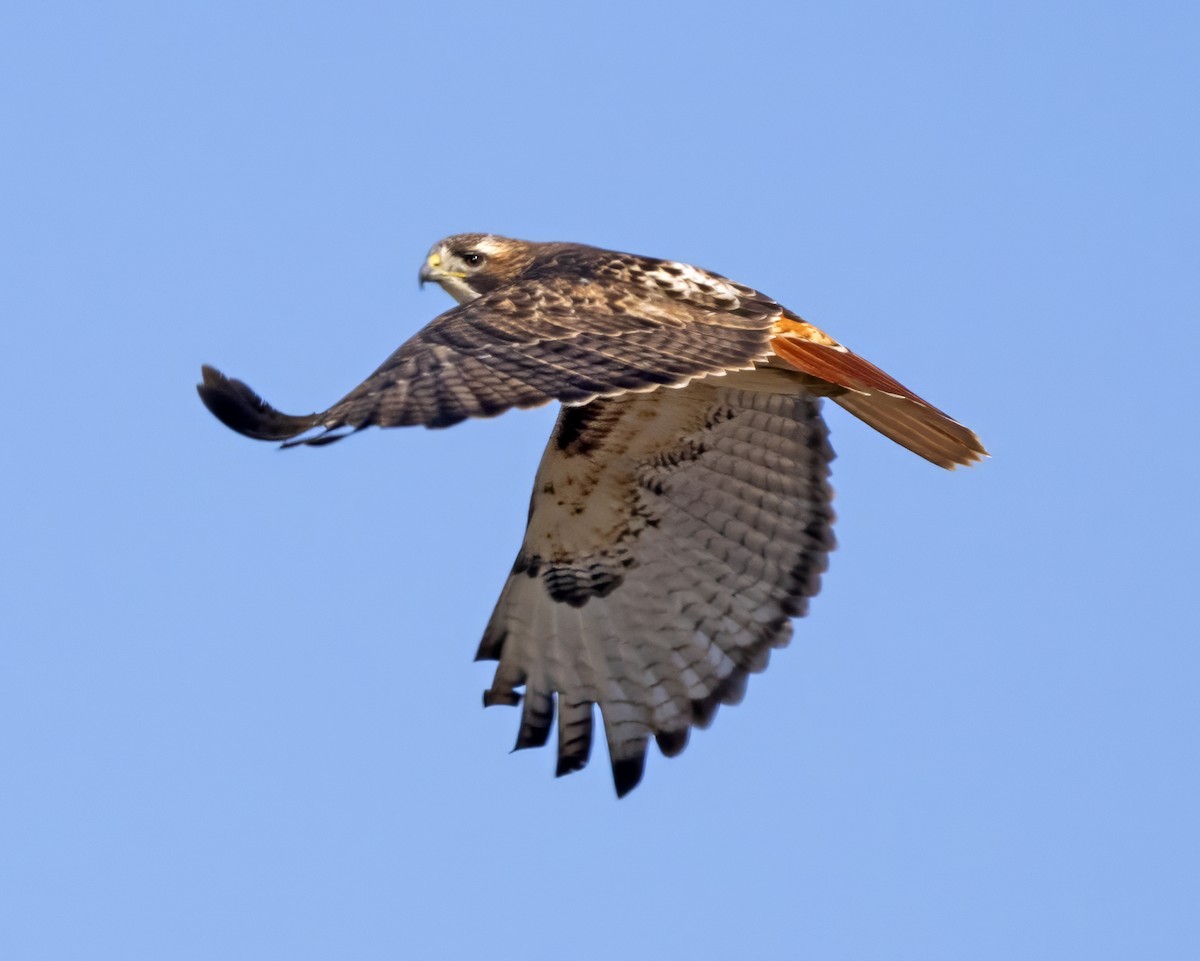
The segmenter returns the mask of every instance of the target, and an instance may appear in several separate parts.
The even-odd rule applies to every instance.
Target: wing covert
[[[350,431],[372,426],[449,426],[470,417],[490,417],[513,408],[529,408],[555,400],[574,406],[596,398],[684,385],[696,378],[750,368],[770,357],[771,329],[781,310],[772,300],[740,286],[733,304],[689,298],[688,292],[617,283],[586,277],[535,277],[499,289],[443,313],[395,351],[366,381],[324,412],[299,417],[278,412],[243,384],[207,367],[199,392],[207,407],[230,428],[259,439],[288,440],[319,426],[324,432],[295,443],[327,443]]]

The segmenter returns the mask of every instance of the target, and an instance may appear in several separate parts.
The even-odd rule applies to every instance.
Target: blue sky
[[[1200,248],[1194,6],[1093,3],[553,5],[14,3],[0,12],[0,340],[6,420],[0,630],[0,956],[13,959],[523,957],[934,959],[1196,957],[1200,853],[1195,588],[1198,527],[1195,376]],[[520,540],[530,481],[554,412],[536,411],[441,431],[374,431],[328,449],[279,452],[220,428],[193,393],[202,361],[246,379],[285,410],[324,408],[450,301],[415,281],[423,253],[436,238],[465,229],[579,241],[692,261],[767,291],[978,430],[995,457],[972,471],[940,472],[832,408],[840,547],[811,614],[746,696],[672,762],[653,754],[642,787],[618,804],[601,754],[585,772],[555,781],[550,750],[509,755],[517,713],[478,706],[491,669],[470,659]]]

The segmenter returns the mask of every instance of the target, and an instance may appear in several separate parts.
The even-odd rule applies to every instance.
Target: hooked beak
[[[424,284],[430,281],[437,282],[440,273],[440,269],[441,258],[439,254],[434,253],[429,255],[419,272],[419,287],[423,288]]]
[[[466,273],[446,269],[442,267],[442,254],[434,252],[428,256],[419,273],[419,285],[423,287],[425,282],[432,281],[441,285],[448,278],[461,279],[467,277]]]

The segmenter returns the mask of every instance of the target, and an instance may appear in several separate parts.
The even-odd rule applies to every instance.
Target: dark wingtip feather
[[[584,701],[572,701],[559,697],[559,736],[558,755],[555,774],[557,778],[581,769],[588,763],[591,749],[593,729],[592,703]]]
[[[554,701],[550,694],[540,690],[528,689],[525,694],[521,722],[513,751],[544,746],[549,736],[554,717]]]
[[[667,757],[674,757],[680,754],[686,747],[689,739],[690,729],[686,727],[680,730],[670,731],[660,731],[655,734],[656,741],[662,754]]]
[[[488,624],[478,647],[474,658],[476,662],[488,660],[499,661],[508,633],[507,628],[503,626],[497,617],[493,615],[492,621]]]
[[[251,438],[272,441],[288,440],[319,424],[319,415],[296,416],[284,414],[268,404],[243,382],[227,377],[211,366],[203,365],[202,370],[202,383],[197,385],[197,391],[203,403],[214,416],[229,428]]]
[[[585,746],[571,752],[559,754],[556,762],[555,777],[561,777],[584,768],[588,762],[590,741]]]
[[[520,703],[521,695],[512,691],[492,689],[488,689],[483,692],[483,704],[484,708],[498,705],[515,706]]]
[[[634,757],[616,759],[612,760],[612,770],[615,787],[618,799],[623,798],[638,785],[643,776],[645,763],[645,745]]]

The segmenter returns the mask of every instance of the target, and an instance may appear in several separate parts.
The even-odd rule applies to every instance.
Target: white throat
[[[460,304],[466,303],[479,296],[467,286],[463,278],[445,275],[437,278],[437,283]]]

